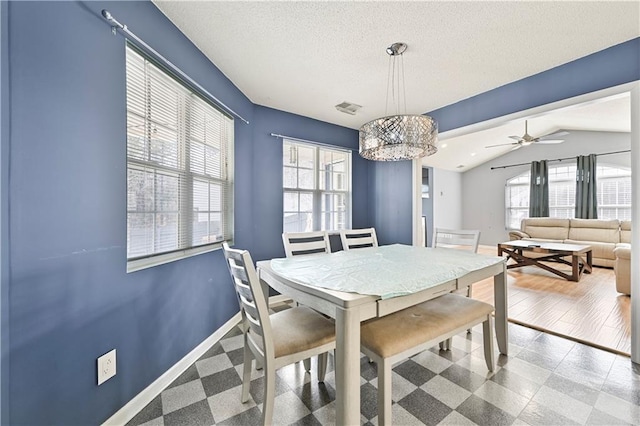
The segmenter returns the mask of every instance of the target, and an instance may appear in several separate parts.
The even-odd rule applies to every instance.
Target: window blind
[[[126,57],[127,95],[127,259],[134,260],[169,253],[187,250],[232,240],[233,234],[233,183],[232,168],[233,142],[233,120],[131,47],[127,47]]]

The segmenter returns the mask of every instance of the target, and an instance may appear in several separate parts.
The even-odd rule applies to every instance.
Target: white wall
[[[434,228],[462,229],[463,220],[462,211],[462,173],[433,168],[433,176],[432,183]]]
[[[630,133],[623,133],[571,131],[562,144],[554,145],[533,145],[517,150],[463,173],[461,178],[462,188],[462,229],[481,229],[481,244],[492,245],[508,240],[508,232],[505,228],[505,210],[504,189],[506,180],[529,170],[530,165],[491,170],[491,167],[542,160],[549,160],[580,155],[596,154],[630,149]],[[630,167],[630,153],[623,153],[598,157],[598,164],[610,164]],[[559,164],[555,162],[549,165]]]

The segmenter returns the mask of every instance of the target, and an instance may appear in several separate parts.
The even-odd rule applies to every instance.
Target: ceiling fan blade
[[[519,149],[524,145],[520,144],[516,144],[516,146],[515,146],[510,150],[513,151],[514,151]]]
[[[538,138],[540,141],[550,139],[558,139],[564,136],[569,135],[569,132],[567,131],[560,131],[558,132],[557,132],[545,135]]]
[[[506,143],[502,144],[499,144],[487,146],[485,146],[485,148],[498,147],[502,146],[517,145],[521,145],[518,143]]]
[[[518,141],[523,138],[521,136],[517,136],[513,135],[511,136],[509,136],[507,137]]]
[[[539,140],[534,143],[538,144],[558,144],[564,142],[564,140],[560,139],[542,139],[544,140]]]

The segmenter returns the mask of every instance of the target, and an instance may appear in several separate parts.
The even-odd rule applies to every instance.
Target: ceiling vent
[[[350,103],[345,101],[339,104],[335,105],[335,107],[338,111],[351,115],[355,115],[356,113],[362,106],[356,104]]]

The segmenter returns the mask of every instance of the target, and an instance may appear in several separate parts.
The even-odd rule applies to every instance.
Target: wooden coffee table
[[[571,281],[579,281],[583,272],[588,273],[592,273],[592,250],[591,246],[586,245],[555,243],[548,243],[523,240],[515,240],[498,244],[498,256],[502,256],[506,252],[508,259],[516,260],[516,263],[507,265],[507,269],[511,269],[526,266],[536,266]],[[554,268],[542,262],[554,262],[573,266],[571,275]],[[572,258],[571,263],[563,258],[569,256]],[[535,254],[535,257],[531,257],[530,254]]]

